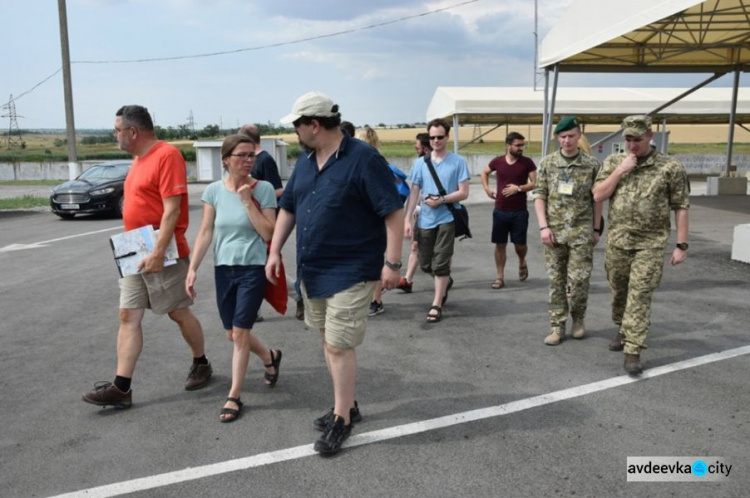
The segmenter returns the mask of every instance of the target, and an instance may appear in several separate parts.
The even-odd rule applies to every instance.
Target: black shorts
[[[526,245],[527,241],[527,233],[529,218],[529,214],[528,210],[512,211],[504,211],[497,208],[493,210],[493,225],[491,242],[497,244],[506,244],[508,241],[508,236],[510,233],[510,239],[513,244],[520,245]]]

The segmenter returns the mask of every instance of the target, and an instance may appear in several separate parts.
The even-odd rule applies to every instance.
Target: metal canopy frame
[[[547,154],[550,142],[558,74],[562,72],[694,73],[711,72],[720,75],[734,73],[729,121],[726,172],[730,171],[732,155],[737,97],[741,73],[750,71],[750,0],[708,0],[697,2],[644,0],[639,6],[628,5],[627,13],[635,12],[629,22],[638,22],[639,16],[644,20],[650,3],[659,9],[669,9],[671,5],[688,5],[659,19],[646,21],[643,25],[613,35],[612,26],[601,26],[601,35],[610,39],[597,40],[596,33],[590,38],[594,43],[573,53],[563,53],[558,56],[540,57],[540,65],[545,71],[545,93],[543,154]],[[595,5],[593,0],[578,0],[545,38],[542,48],[543,53],[546,44],[560,43],[559,39],[575,20],[576,15]],[[555,80],[550,89],[549,72],[554,72]],[[704,86],[706,82],[698,84],[693,90]]]

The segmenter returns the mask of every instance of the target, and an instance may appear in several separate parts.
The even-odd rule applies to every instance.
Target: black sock
[[[205,355],[205,354],[200,357],[196,358],[193,359],[193,364],[203,365],[207,365],[209,363]]]
[[[130,378],[120,376],[116,376],[114,382],[114,386],[122,392],[127,393],[130,389],[132,379]]]

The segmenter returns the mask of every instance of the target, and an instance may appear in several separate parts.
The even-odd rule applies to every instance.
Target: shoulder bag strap
[[[428,167],[432,177],[438,189],[440,195],[443,196],[447,195],[445,189],[444,189],[440,180],[435,170],[431,160],[430,153],[429,153],[424,156],[424,160]]]

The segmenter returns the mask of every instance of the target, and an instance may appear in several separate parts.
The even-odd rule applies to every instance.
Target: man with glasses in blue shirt
[[[442,319],[442,308],[447,299],[448,291],[453,283],[451,276],[451,262],[454,251],[455,228],[453,216],[446,204],[454,203],[461,209],[459,202],[468,198],[470,174],[465,159],[461,156],[449,151],[446,146],[449,140],[450,125],[442,119],[434,119],[427,126],[432,152],[418,159],[412,169],[410,178],[412,185],[404,222],[404,236],[412,237],[412,215],[421,197],[422,202],[417,222],[418,251],[420,268],[434,277],[435,287],[432,305],[426,317],[427,323],[436,323]],[[427,163],[428,157],[446,194],[442,196]]]

